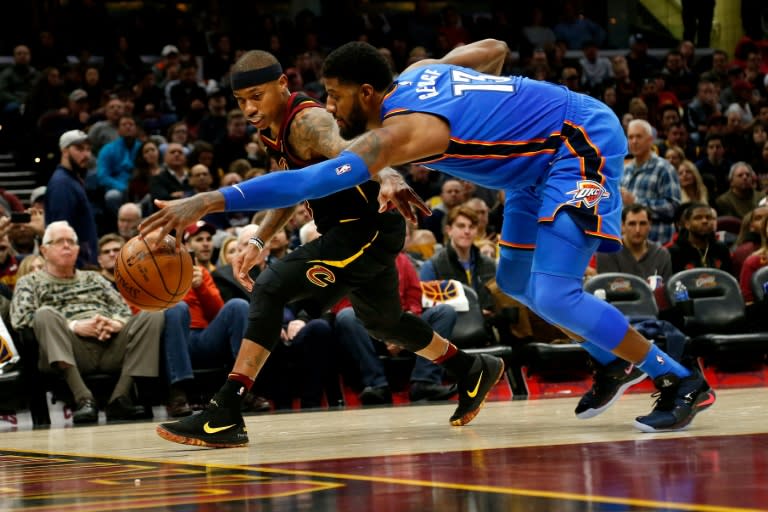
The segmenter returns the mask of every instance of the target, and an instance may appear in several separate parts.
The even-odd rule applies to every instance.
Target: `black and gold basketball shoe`
[[[249,441],[243,417],[239,407],[224,407],[219,404],[215,395],[204,410],[198,414],[186,417],[178,421],[160,424],[156,427],[156,431],[159,436],[169,441],[181,444],[217,448],[237,447],[246,445]]]
[[[471,422],[479,412],[482,407],[489,392],[502,376],[504,371],[504,363],[502,359],[486,354],[477,354],[468,374],[457,381],[458,405],[449,422],[455,426],[463,426]]]

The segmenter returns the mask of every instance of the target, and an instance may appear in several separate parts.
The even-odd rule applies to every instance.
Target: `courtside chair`
[[[724,369],[739,369],[751,366],[763,360],[768,352],[768,331],[756,331],[747,323],[745,303],[738,283],[734,277],[722,270],[711,268],[695,268],[675,273],[666,285],[667,298],[674,307],[676,303],[673,291],[677,282],[682,282],[688,290],[688,295],[692,302],[692,310],[682,314],[683,322],[682,329],[691,339],[692,352],[703,359],[705,366],[711,365]]]

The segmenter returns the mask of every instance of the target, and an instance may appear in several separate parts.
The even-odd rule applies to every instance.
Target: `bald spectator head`
[[[183,146],[177,143],[169,143],[164,154],[164,162],[166,166],[178,175],[183,175],[186,168],[186,155],[185,157]]]
[[[220,184],[221,187],[230,186],[242,182],[242,178],[239,174],[234,172],[230,172],[225,174],[221,179]]]
[[[191,167],[189,181],[190,185],[196,193],[206,192],[211,190],[211,185],[213,181],[211,174],[208,167],[202,164],[197,164]]]
[[[142,219],[142,212],[140,207],[135,203],[130,202],[121,205],[118,211],[118,215],[117,226],[119,235],[125,239],[128,240],[132,238],[138,234],[138,226]]]
[[[14,65],[19,66],[29,66],[31,58],[31,53],[29,47],[22,45],[17,45],[13,51],[13,55]]]
[[[237,240],[237,253],[239,254],[243,252],[247,249],[248,245],[248,241],[253,237],[257,235],[259,231],[259,225],[255,224],[247,224],[240,229]]]
[[[446,211],[464,202],[465,198],[465,190],[463,184],[458,179],[447,179],[443,184],[441,188],[441,192],[440,196],[445,207]]]
[[[316,225],[314,221],[315,220],[311,220],[300,227],[299,234],[300,241],[302,245],[306,244],[320,237],[321,235],[317,229]]]

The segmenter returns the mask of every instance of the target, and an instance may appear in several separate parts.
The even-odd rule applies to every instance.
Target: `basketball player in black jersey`
[[[450,420],[453,425],[465,425],[475,417],[490,390],[503,373],[504,365],[501,359],[487,355],[469,355],[438,335],[421,318],[403,312],[400,304],[395,259],[404,244],[405,228],[403,217],[394,211],[385,211],[388,198],[405,215],[415,220],[411,204],[428,213],[428,209],[395,171],[380,173],[380,182],[369,181],[359,186],[307,203],[322,236],[267,267],[253,283],[247,273],[250,268],[241,268],[244,255],[232,261],[235,274],[252,292],[248,327],[233,369],[226,382],[202,413],[174,422],[159,425],[156,432],[163,438],[177,443],[215,447],[241,446],[249,442],[239,405],[280,337],[283,307],[287,302],[309,298],[326,308],[345,296],[349,298],[358,317],[374,337],[394,342],[441,365],[456,376],[459,399],[457,408]],[[362,133],[365,127],[338,126],[335,120],[320,103],[300,93],[290,93],[278,61],[268,52],[252,51],[242,56],[232,70],[232,84],[235,97],[250,123],[258,128],[277,170],[299,168],[337,155],[349,144],[340,134],[350,138]],[[159,227],[174,227],[178,232],[210,211],[223,210],[224,198],[219,192],[208,192],[178,201],[156,202],[161,209],[141,226],[145,234]],[[258,236],[251,239],[249,250],[260,254],[257,263],[267,254],[262,249],[290,218],[295,207],[270,211],[260,226]]]

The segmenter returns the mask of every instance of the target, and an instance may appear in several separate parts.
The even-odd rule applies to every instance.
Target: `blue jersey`
[[[428,166],[490,188],[505,189],[534,181],[541,176],[543,170],[531,165],[533,159],[551,159],[560,143],[560,134],[565,118],[569,92],[563,87],[519,77],[504,77],[482,74],[470,69],[448,65],[434,65],[421,68],[402,74],[384,100],[382,106],[382,119],[407,112],[421,112],[434,114],[446,120],[451,128],[451,141],[446,153],[422,163]]]
[[[564,208],[568,208],[587,234],[601,237],[612,245],[620,243],[620,219],[621,199],[618,184],[623,168],[623,158],[626,153],[626,139],[617,118],[607,106],[587,96],[571,92],[565,87],[515,76],[505,77],[483,74],[468,68],[437,63],[402,73],[382,100],[381,119],[411,113],[426,113],[440,117],[450,125],[450,143],[444,154],[432,156],[418,163],[489,188],[506,190],[507,202],[521,190],[527,195],[517,198],[518,205],[525,201],[524,210],[537,214],[540,223],[550,221]],[[502,242],[514,246],[531,244],[525,240],[531,236],[508,232],[510,239],[502,232]],[[602,247],[606,250],[614,250],[619,247]]]

